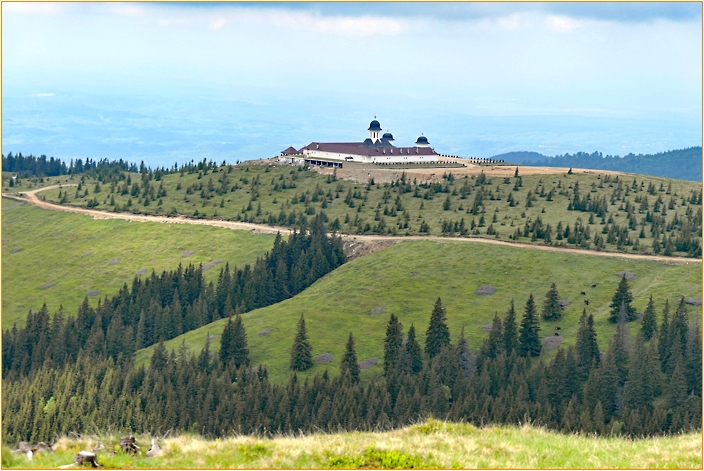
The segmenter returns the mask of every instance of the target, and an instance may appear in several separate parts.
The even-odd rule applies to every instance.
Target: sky
[[[313,141],[362,141],[374,116],[394,135],[397,145],[410,145],[423,133],[438,152],[466,157],[487,157],[509,151],[535,151],[548,155],[599,151],[606,154],[649,153],[702,145],[702,3],[120,3],[17,3],[2,3],[2,152],[43,154],[67,159],[79,157],[142,160],[151,165],[171,165],[191,160],[235,161],[271,157],[290,145],[298,148]]]

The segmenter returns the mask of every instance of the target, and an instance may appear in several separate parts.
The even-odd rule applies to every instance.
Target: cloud
[[[213,20],[212,20],[210,24],[211,29],[215,30],[219,30],[223,28],[227,22],[228,21],[224,18],[217,18]]]
[[[142,17],[146,16],[147,12],[145,8],[133,4],[123,3],[112,5],[109,11],[116,14],[124,16],[133,17]]]
[[[220,8],[239,8],[244,7],[262,10],[283,10],[303,12],[310,12],[327,16],[361,16],[397,18],[433,19],[451,21],[478,21],[484,19],[496,19],[509,16],[516,13],[537,12],[566,16],[574,18],[624,22],[649,22],[659,19],[674,21],[697,21],[701,19],[702,4],[698,2],[545,2],[541,3],[491,2],[323,2],[295,2],[287,3],[269,2],[238,4],[218,4],[193,2],[180,4],[185,8],[207,9]]]
[[[24,2],[3,2],[3,11],[8,12],[33,15],[51,15],[64,12],[67,10],[68,5],[63,3]]]
[[[516,30],[520,25],[522,19],[520,14],[516,13],[504,17],[500,17],[497,21],[499,25],[506,29],[511,30]]]
[[[559,32],[570,32],[574,30],[580,26],[580,22],[572,18],[567,16],[553,15],[548,15],[548,29]]]
[[[278,27],[336,35],[349,36],[395,35],[400,33],[406,29],[406,22],[398,19],[382,17],[362,16],[358,17],[352,16],[325,16],[319,13],[294,11],[284,9],[278,10],[242,9],[235,17],[237,22],[256,23],[267,23]]]
[[[54,93],[40,93],[32,95],[34,97],[53,97],[54,95]]]

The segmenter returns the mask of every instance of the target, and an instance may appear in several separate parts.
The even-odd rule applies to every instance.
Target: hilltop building
[[[386,132],[380,136],[382,129],[378,120],[374,119],[368,127],[369,137],[361,142],[326,143],[314,142],[298,150],[291,147],[281,152],[282,156],[301,156],[305,161],[316,165],[341,166],[341,162],[350,162],[388,164],[432,163],[438,162],[439,156],[430,145],[428,139],[421,135],[416,141],[413,147],[395,147],[393,134]]]

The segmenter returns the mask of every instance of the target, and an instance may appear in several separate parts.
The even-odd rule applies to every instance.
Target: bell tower
[[[372,142],[376,144],[380,140],[379,135],[381,130],[380,123],[376,120],[376,116],[375,115],[374,120],[372,120],[368,129],[370,133],[370,138]]]

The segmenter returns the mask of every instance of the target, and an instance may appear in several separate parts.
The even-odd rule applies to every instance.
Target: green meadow
[[[159,274],[164,270],[173,270],[180,264],[206,264],[219,260],[223,261],[204,273],[207,280],[214,280],[225,263],[238,266],[253,262],[271,248],[275,236],[206,226],[154,223],[131,222],[116,220],[95,220],[89,216],[42,209],[4,197],[2,203],[2,329],[9,329],[14,324],[23,325],[29,310],[39,310],[45,302],[51,314],[63,306],[65,313],[74,315],[89,291],[101,293],[89,298],[95,304],[99,298],[114,295],[126,282],[129,287],[138,270],[147,271],[142,277],[150,276],[153,269]]]
[[[552,225],[552,243],[567,243],[557,237],[557,226],[561,221],[563,230],[579,221],[589,228],[591,238],[579,247],[594,249],[595,234],[607,239],[604,229],[615,225],[628,228],[632,245],[620,245],[614,240],[606,240],[602,250],[653,254],[654,236],[679,235],[679,229],[668,227],[675,217],[682,219],[688,210],[696,215],[702,204],[689,204],[692,194],[701,191],[701,185],[694,182],[639,175],[571,174],[524,175],[519,178],[488,177],[482,185],[477,177],[442,178],[432,193],[411,181],[403,188],[386,184],[372,185],[337,179],[300,167],[241,164],[234,166],[220,166],[216,170],[175,173],[152,180],[146,188],[139,174],[130,174],[130,181],[104,182],[96,188],[95,180],[86,180],[79,191],[76,187],[57,188],[40,193],[50,201],[111,211],[126,211],[150,214],[178,214],[190,217],[223,219],[290,226],[300,223],[301,214],[309,218],[324,210],[333,229],[352,234],[443,235],[443,222],[463,223],[470,235],[541,244],[545,241],[514,232],[539,218],[544,225]],[[606,199],[608,210],[604,218],[596,217],[590,220],[590,212],[567,210],[577,187],[582,198]],[[663,219],[662,227],[653,229],[645,217],[648,211]],[[471,213],[480,188],[483,204],[475,215]],[[676,252],[672,255],[686,256],[686,252]]]
[[[377,358],[380,362],[362,373],[362,379],[368,380],[381,374],[385,328],[391,313],[398,315],[405,331],[414,323],[422,346],[434,302],[440,296],[447,311],[448,324],[454,343],[463,327],[472,351],[477,352],[486,333],[483,327],[491,323],[496,311],[502,318],[514,298],[519,320],[530,292],[534,295],[539,309],[552,282],[557,283],[560,299],[572,301],[559,322],[541,322],[541,336],[546,337],[558,333],[563,345],[574,344],[580,316],[585,308],[594,316],[601,349],[605,351],[616,327],[608,322],[609,304],[620,280],[616,272],[629,272],[637,276],[630,283],[636,309],[642,312],[652,294],[659,316],[668,297],[672,313],[678,296],[701,298],[702,288],[701,263],[677,265],[647,261],[543,251],[503,246],[449,242],[418,241],[401,243],[351,261],[329,274],[295,297],[274,305],[247,313],[242,316],[247,332],[252,365],[266,364],[273,382],[285,380],[290,374],[288,367],[290,351],[298,319],[304,314],[314,356],[327,351],[335,357],[331,363],[317,363],[307,374],[321,373],[327,368],[333,374],[337,373],[347,337],[351,331],[355,337],[358,360]],[[166,342],[167,349],[178,349],[183,341],[193,353],[198,353],[210,336],[212,350],[219,350],[219,336],[227,320],[223,319]],[[154,347],[136,352],[136,363],[148,362]],[[475,290],[484,284],[497,288],[493,295],[476,295]],[[701,316],[701,306],[687,306],[692,319]],[[628,325],[633,335],[641,325],[638,320]]]
[[[535,469],[546,468],[581,469],[702,469],[702,436],[698,433],[634,440],[617,437],[601,437],[562,434],[527,425],[478,428],[467,424],[446,423],[431,420],[395,431],[380,432],[321,434],[301,436],[281,436],[269,439],[243,436],[213,440],[187,435],[167,438],[161,442],[162,452],[159,457],[132,456],[106,451],[98,452],[98,462],[107,469],[151,468],[156,469],[288,469],[292,468],[335,469]],[[55,445],[55,453],[38,455],[32,460],[10,452],[10,446],[2,446],[2,468],[50,469],[73,462],[76,452],[90,449],[100,442],[108,449],[120,438],[116,436],[85,436],[78,439],[61,438]],[[136,443],[148,447],[151,437],[139,436]]]

